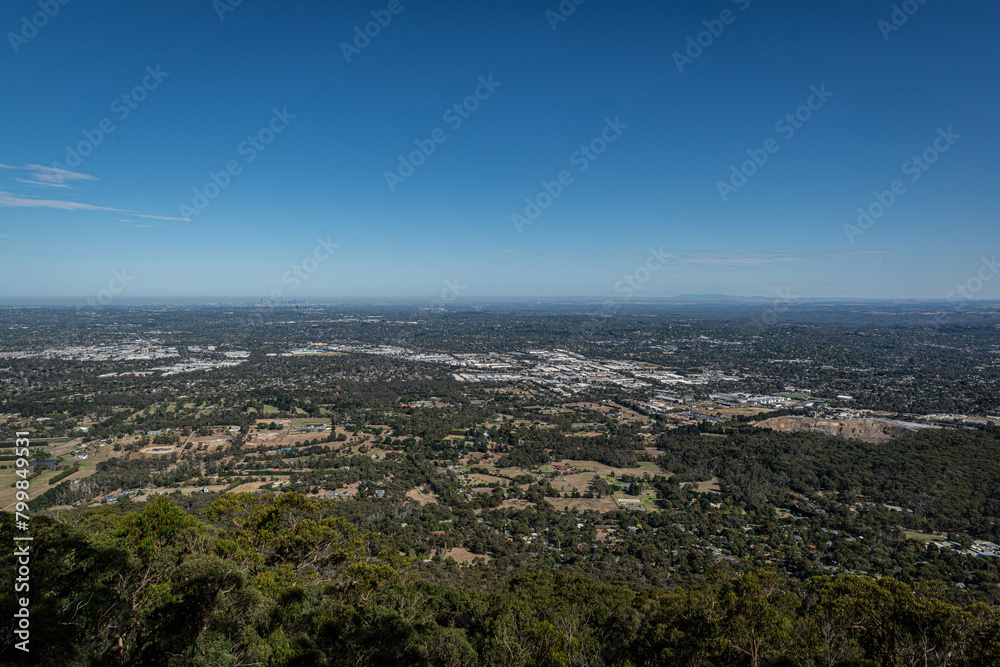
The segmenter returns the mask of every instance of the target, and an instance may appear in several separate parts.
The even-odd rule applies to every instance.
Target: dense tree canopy
[[[187,514],[166,497],[155,498],[134,512],[108,507],[83,513],[74,524],[41,517],[34,523],[31,593],[31,653],[19,652],[7,640],[5,664],[68,665],[608,665],[942,665],[1000,665],[1000,612],[986,604],[956,602],[946,587],[848,575],[816,577],[801,583],[771,571],[756,571],[678,589],[634,588],[601,582],[589,576],[543,572],[500,577],[487,587],[433,583],[416,576],[399,553],[332,512],[334,504],[291,493],[271,498],[242,494],[221,497],[197,516]],[[5,513],[2,537],[10,542],[13,523]],[[15,606],[8,589],[1,604],[9,613]],[[3,567],[14,567],[9,553]]]

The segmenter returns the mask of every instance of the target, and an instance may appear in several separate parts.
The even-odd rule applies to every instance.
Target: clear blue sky
[[[625,298],[628,276],[634,298],[697,293],[809,297],[911,297],[940,299],[981,272],[976,298],[1000,298],[1000,282],[982,264],[1000,251],[1000,87],[1000,5],[986,1],[911,0],[905,24],[889,0],[799,3],[588,0],[557,21],[559,2],[477,3],[422,0],[346,2],[235,0],[70,1],[45,17],[37,0],[8,0],[0,10],[0,68],[5,94],[0,117],[0,299],[85,298],[113,286],[116,300],[150,297],[391,297],[412,298],[583,295]],[[896,181],[900,195],[860,233],[844,228]],[[543,189],[543,180],[559,195],[529,224],[512,222]],[[207,204],[194,196],[230,164],[235,173]],[[411,175],[397,158],[415,151],[419,140],[435,149]],[[768,158],[744,183],[731,177],[750,152]],[[390,20],[368,43],[355,37],[374,16]],[[601,155],[574,152],[612,138]],[[907,162],[926,151],[937,160],[922,167]],[[797,110],[805,122],[775,124]],[[82,143],[86,157],[67,154]]]

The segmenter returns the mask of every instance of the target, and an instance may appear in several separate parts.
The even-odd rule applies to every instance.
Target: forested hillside
[[[683,589],[608,585],[586,575],[495,572],[495,579],[467,579],[458,571],[445,583],[428,582],[409,569],[405,557],[331,512],[333,503],[289,493],[274,498],[240,494],[221,497],[196,517],[184,512],[167,497],[155,498],[136,512],[120,513],[113,506],[89,511],[65,522],[42,517],[35,519],[31,585],[32,653],[13,652],[9,636],[3,664],[67,665],[243,665],[308,666],[361,665],[960,665],[985,667],[1000,664],[1000,613],[995,606],[969,601],[942,585],[843,575],[796,581],[771,571],[754,571],[734,577],[710,577]],[[14,522],[5,513],[2,538],[11,543]],[[8,588],[1,599],[8,618],[14,605]],[[8,551],[3,567],[15,567]]]
[[[989,426],[979,430],[929,429],[906,434],[884,443],[871,443],[811,433],[783,433],[760,429],[726,430],[727,438],[706,437],[698,428],[677,429],[663,434],[658,443],[663,452],[661,467],[678,473],[678,480],[696,480],[716,476],[737,496],[758,505],[789,490],[800,493],[824,492],[829,497],[850,504],[873,502],[899,504],[913,510],[904,517],[911,527],[945,531],[968,531],[1000,540],[1000,428]]]

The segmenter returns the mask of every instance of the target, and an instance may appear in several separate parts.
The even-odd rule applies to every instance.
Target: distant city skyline
[[[0,8],[1,68],[13,101],[0,107],[0,303],[123,304],[193,300],[401,300],[460,306],[480,299],[586,297],[631,301],[701,293],[793,299],[923,299],[956,303],[1000,299],[998,247],[1000,104],[1000,45],[994,37],[1000,6],[966,0],[950,4],[866,0],[815,6],[771,6],[752,0],[671,3],[543,2],[522,7],[400,0],[264,3],[192,0],[92,5],[15,0]]]

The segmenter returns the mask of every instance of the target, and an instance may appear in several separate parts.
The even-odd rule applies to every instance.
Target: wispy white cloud
[[[107,211],[124,212],[120,209],[104,207],[78,202],[61,200],[39,199],[21,197],[4,191],[0,191],[0,206],[8,207],[29,208],[48,208],[64,210],[103,210]]]
[[[756,266],[795,261],[815,260],[854,255],[891,253],[888,249],[843,250],[839,249],[820,251],[789,252],[778,249],[772,250],[730,250],[702,251],[693,253],[680,257],[679,263],[696,266],[724,268],[735,268]],[[738,254],[747,256],[732,257],[727,255]]]
[[[122,213],[150,219],[174,221],[190,222],[190,219],[173,217],[158,216],[143,214],[131,210],[100,206],[79,202],[65,200],[39,199],[22,197],[0,190],[0,207],[17,208],[45,208],[69,211],[104,211]]]
[[[789,251],[778,248],[766,249],[729,249],[692,251],[680,253],[668,253],[656,252],[657,256],[673,264],[709,268],[742,268],[789,262],[824,259],[851,255],[880,254],[891,253],[889,249],[866,249],[862,250],[838,249],[822,251]],[[650,256],[650,251],[644,252],[608,252],[574,253],[568,254],[587,254],[591,256],[622,257],[633,259],[643,259]],[[553,254],[542,252],[519,250],[494,250],[499,253],[526,254]]]
[[[698,266],[721,267],[743,267],[763,265],[782,262],[794,261],[798,258],[792,257],[684,257],[680,259],[680,263]]]
[[[190,222],[191,220],[187,218],[172,217],[164,216],[158,216],[139,213],[132,211],[124,211],[139,217],[148,219],[169,221],[173,221]]]
[[[711,250],[700,250],[692,251],[693,253],[704,254],[745,254],[768,253],[785,252],[780,248],[766,248],[764,249],[733,249]]]
[[[26,178],[15,178],[19,182],[36,186],[63,188],[70,187],[71,183],[78,181],[90,181],[99,180],[94,176],[53,167],[47,167],[42,165],[32,164],[22,168],[30,173]]]
[[[653,249],[648,250],[645,252],[605,252],[589,253],[594,256],[606,256],[625,257],[633,259],[643,259],[649,257],[654,250],[657,257],[670,259],[671,258],[678,258],[683,255],[669,253],[663,254],[661,251],[663,246],[661,246],[660,250]]]

